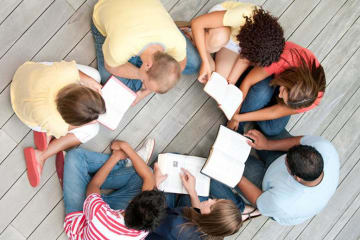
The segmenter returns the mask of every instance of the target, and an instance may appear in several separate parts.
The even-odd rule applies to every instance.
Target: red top
[[[140,231],[127,228],[124,223],[123,210],[112,210],[103,200],[99,194],[93,193],[86,198],[83,207],[83,211],[70,213],[65,218],[64,228],[69,240],[114,240],[118,239],[125,240],[145,239],[148,233],[144,231]]]
[[[309,64],[311,64],[307,61],[311,61],[315,60],[315,61],[317,68],[320,64],[316,57],[315,56],[311,51],[296,44],[292,42],[287,41],[284,48],[283,52],[280,57],[280,61],[272,63],[269,67],[264,67],[265,71],[270,75],[274,74],[277,75],[284,71],[285,70],[290,67],[296,67],[300,65],[301,63],[297,57],[294,57],[290,50],[297,50],[301,56],[303,56],[305,60]],[[320,102],[324,94],[324,92],[319,92],[318,97],[312,105],[308,107],[295,110],[299,113],[308,111],[319,105]]]

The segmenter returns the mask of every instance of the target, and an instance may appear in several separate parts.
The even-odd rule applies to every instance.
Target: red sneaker
[[[46,150],[48,146],[47,137],[46,133],[45,132],[41,132],[33,131],[34,141],[35,145],[38,150],[42,151]]]
[[[57,175],[61,186],[63,189],[63,184],[64,168],[64,153],[65,152],[61,151],[56,154],[56,160],[55,162]]]

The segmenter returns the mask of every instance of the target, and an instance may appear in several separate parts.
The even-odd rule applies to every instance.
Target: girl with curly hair
[[[279,60],[280,56],[284,49],[285,41],[282,28],[275,18],[267,12],[253,4],[247,3],[227,1],[216,5],[206,14],[200,16],[192,20],[191,24],[192,36],[201,58],[202,62],[198,79],[201,83],[206,83],[213,71],[217,72],[227,79],[229,83],[235,84],[242,73],[251,65],[264,67]],[[215,62],[211,55],[212,53],[216,53]]]

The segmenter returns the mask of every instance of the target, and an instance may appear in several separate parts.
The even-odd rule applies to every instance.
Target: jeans
[[[110,156],[109,154],[98,153],[89,151],[81,148],[70,150],[66,155],[64,169],[63,192],[64,196],[65,210],[66,214],[83,210],[83,204],[86,198],[86,192],[87,186],[94,175],[100,169]],[[114,191],[107,195],[102,195],[103,200],[113,209],[125,209],[130,201],[138,194],[141,192],[143,181],[137,174],[133,167],[125,167],[127,160],[120,160],[114,167],[101,187],[103,189],[114,189]]]
[[[191,207],[191,203],[190,196],[186,194],[167,193],[165,193],[167,207],[171,208],[184,207]],[[208,200],[208,197],[203,197],[199,196],[200,203],[201,202]]]
[[[216,180],[212,179],[211,178],[210,189],[210,194],[213,198],[218,199],[223,199],[232,200],[242,213],[244,211],[245,205],[244,201],[243,200],[238,194],[234,193],[232,189],[226,185]],[[238,191],[240,190],[236,187],[235,190]]]
[[[105,84],[112,74],[108,72],[105,68],[104,63],[104,57],[102,49],[102,46],[106,38],[100,33],[92,22],[91,25],[91,29],[95,42],[95,48],[96,52],[98,69],[100,73],[101,77],[101,83]],[[187,59],[186,66],[182,73],[185,74],[193,74],[198,72],[200,68],[201,64],[201,59],[195,46],[193,46],[190,40],[183,34],[186,40],[186,55]],[[115,76],[127,86],[131,89],[136,92],[142,88],[142,81],[137,79],[129,79]],[[141,60],[140,56],[133,56],[127,61],[139,68],[142,64],[142,60]]]
[[[283,151],[281,151],[256,150],[258,151],[256,151],[259,157],[259,159],[255,158],[255,157],[250,155],[245,164],[244,176],[259,188],[262,189],[262,182],[267,169],[276,159],[285,154],[287,153]],[[283,130],[280,134],[275,136],[269,137],[269,139],[282,139],[292,137],[284,128]]]
[[[270,86],[270,82],[273,78],[273,76],[269,76],[251,87],[243,103],[241,108],[240,113],[244,113],[256,111],[273,105],[277,104],[275,97],[278,93],[274,87]],[[269,120],[263,121],[257,121],[256,123],[264,134],[268,136],[272,136],[280,134],[281,132],[286,126],[291,116],[286,116],[276,119]],[[244,127],[247,122],[240,122],[238,128],[238,132],[242,134],[244,133]],[[242,75],[236,85],[239,86],[242,81],[249,72],[250,72],[251,68],[249,68]]]

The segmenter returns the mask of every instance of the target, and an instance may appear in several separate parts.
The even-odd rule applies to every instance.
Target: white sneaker
[[[140,148],[140,149],[136,151],[139,156],[143,159],[146,164],[148,164],[149,161],[153,152],[153,151],[155,144],[155,140],[153,139],[147,139]],[[130,160],[129,159],[126,165],[128,167],[132,166],[132,161]]]

